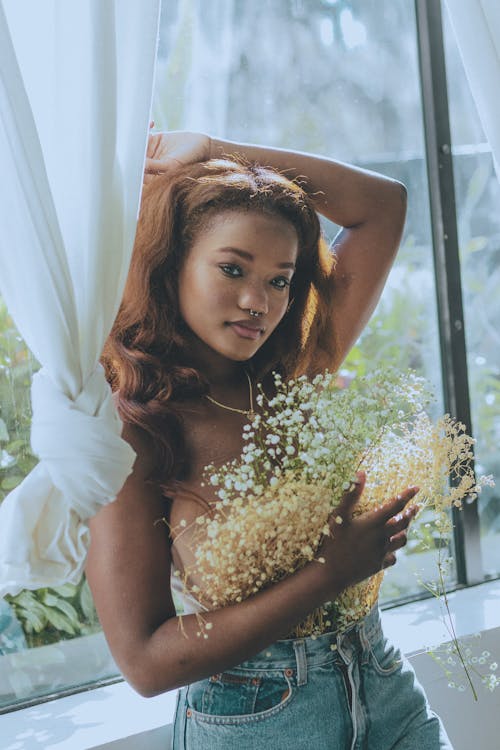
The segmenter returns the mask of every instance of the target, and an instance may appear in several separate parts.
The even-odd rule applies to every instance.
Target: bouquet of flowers
[[[205,482],[215,486],[218,499],[212,511],[197,518],[192,537],[193,565],[184,572],[184,587],[196,597],[201,595],[208,610],[241,601],[295,571],[314,559],[321,560],[317,553],[324,534],[331,534],[328,520],[359,468],[366,472],[366,487],[355,512],[361,513],[380,505],[407,485],[418,484],[420,513],[426,508],[430,523],[441,537],[451,529],[450,507],[460,507],[465,498],[476,498],[483,484],[491,482],[490,477],[475,478],[471,465],[473,439],[466,434],[464,426],[447,415],[433,423],[425,411],[432,397],[424,380],[412,373],[401,374],[391,369],[360,376],[345,386],[337,374],[326,372],[310,380],[304,376],[285,382],[275,373],[274,397],[268,399],[260,388],[257,398],[259,410],[244,428],[244,448],[240,457],[219,467],[206,466]],[[333,626],[341,631],[368,613],[376,600],[383,573],[345,590],[337,600],[318,609],[290,635],[315,637]],[[189,584],[194,579],[203,585]]]

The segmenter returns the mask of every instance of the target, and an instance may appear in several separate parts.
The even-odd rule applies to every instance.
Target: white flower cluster
[[[285,476],[298,478],[304,483],[329,488],[332,499],[331,507],[338,502],[343,492],[348,488],[368,449],[380,443],[382,437],[387,434],[398,434],[403,427],[411,423],[429,399],[425,381],[411,372],[403,375],[392,369],[377,371],[354,380],[347,389],[339,387],[339,375],[327,372],[310,381],[305,375],[285,383],[277,373],[275,377],[276,394],[268,400],[261,389],[256,399],[260,409],[250,424],[245,425],[243,437],[246,442],[241,457],[216,471],[214,467],[207,467],[210,484],[220,487],[217,494],[223,505],[232,504],[236,494],[245,493],[245,501],[262,494],[265,488],[278,486]]]
[[[368,483],[355,511],[359,514],[378,506],[412,483],[421,488],[417,499],[434,531],[441,537],[450,532],[449,508],[460,506],[464,497],[474,498],[488,478],[475,479],[471,464],[473,440],[465,433],[465,428],[446,415],[434,424],[424,411],[431,398],[426,381],[410,372],[402,374],[391,368],[356,378],[346,386],[337,374],[326,372],[311,380],[304,376],[285,382],[276,373],[272,396],[260,389],[257,397],[258,411],[250,423],[244,426],[242,456],[220,467],[206,466],[205,481],[215,488],[218,500],[210,512],[198,517],[192,537],[193,566],[185,571],[184,586],[211,610],[245,599],[314,560],[324,534],[330,534],[329,519],[334,520],[334,510],[359,469],[365,470]],[[333,604],[319,608],[290,635],[315,635],[331,628],[343,629],[366,614],[375,603],[382,578],[381,573],[343,592]],[[441,582],[432,591],[438,596],[443,594]],[[199,585],[188,585],[194,579]]]

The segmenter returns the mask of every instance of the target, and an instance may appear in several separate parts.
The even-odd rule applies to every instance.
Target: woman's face
[[[286,313],[289,300],[290,283],[293,276],[298,250],[298,238],[294,226],[284,219],[256,211],[227,210],[217,215],[200,231],[188,253],[179,275],[179,304],[182,317],[195,336],[211,349],[226,358],[235,361],[249,360],[270,336]],[[250,315],[250,309],[260,315]]]

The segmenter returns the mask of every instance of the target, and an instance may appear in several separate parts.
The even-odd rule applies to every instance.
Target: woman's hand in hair
[[[205,134],[185,131],[171,131],[169,132],[150,132],[146,155],[144,180],[145,184],[153,179],[155,175],[166,173],[192,163],[209,160],[210,154],[211,141],[209,136]]]
[[[365,477],[361,471],[355,483],[344,495],[339,505],[331,515],[329,523],[331,535],[325,536],[317,556],[322,558],[323,564],[317,565],[317,574],[323,577],[323,583],[326,592],[331,591],[335,593],[339,590],[363,580],[396,562],[396,551],[405,545],[408,526],[418,511],[418,505],[408,505],[418,491],[418,487],[409,487],[377,509],[355,516],[354,511],[364,489]]]

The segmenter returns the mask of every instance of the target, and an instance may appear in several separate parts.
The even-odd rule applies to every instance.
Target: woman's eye
[[[282,290],[283,290],[290,286],[290,281],[288,278],[284,277],[277,277],[271,282],[275,288]]]
[[[238,265],[234,264],[224,264],[219,266],[223,273],[229,277],[236,278],[242,276],[242,269]]]

